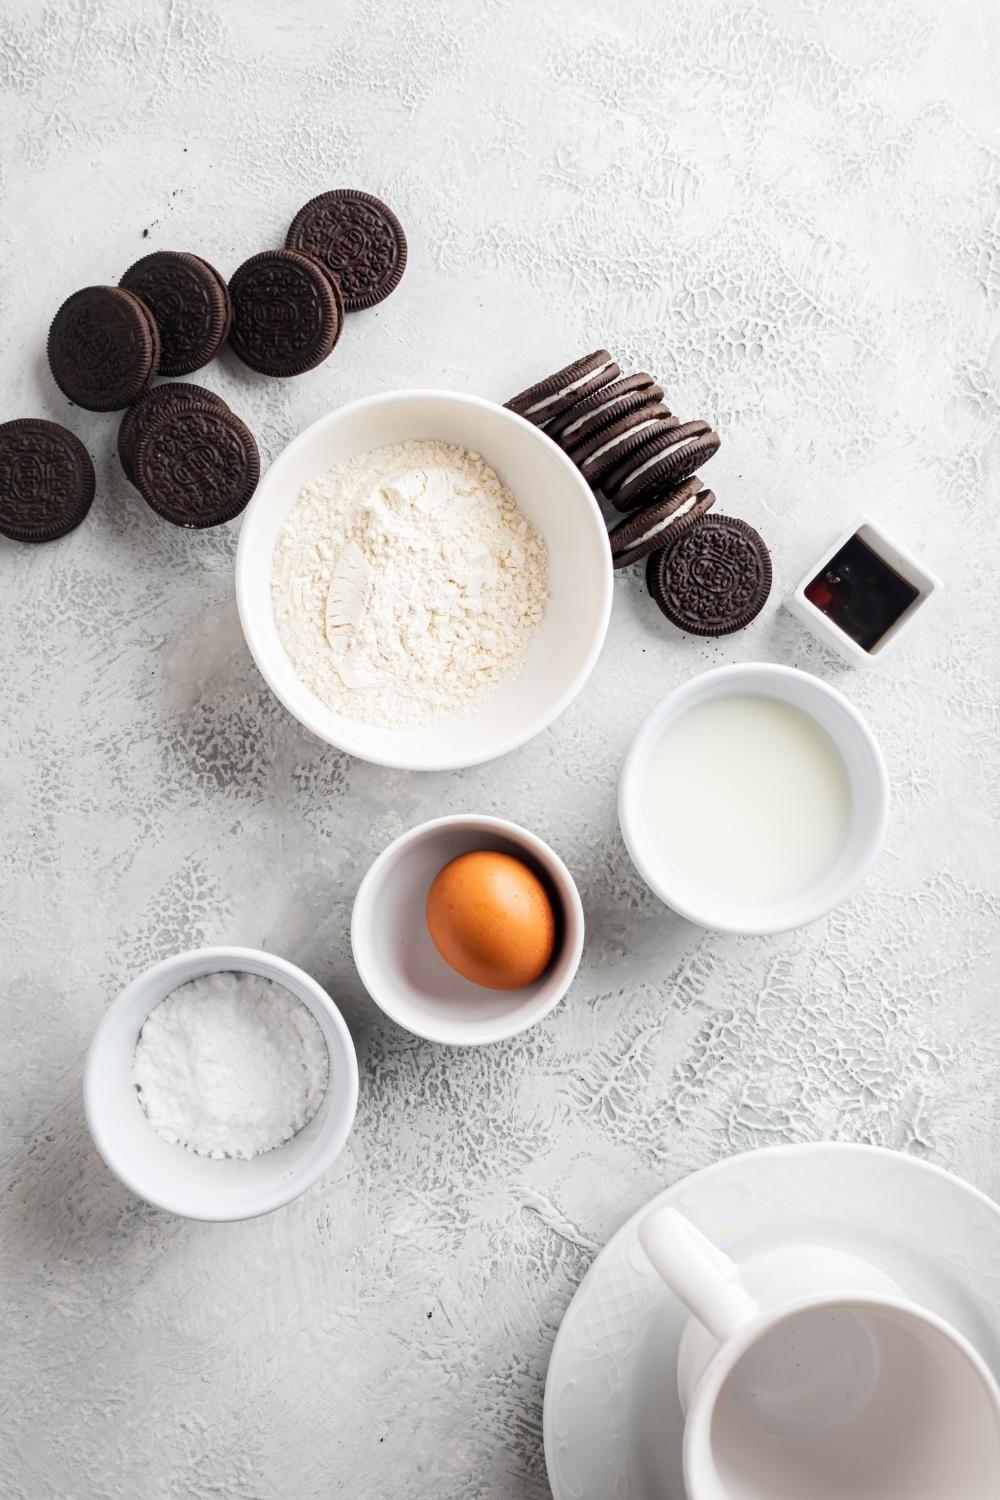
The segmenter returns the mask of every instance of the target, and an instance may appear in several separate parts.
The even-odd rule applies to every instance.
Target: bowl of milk
[[[680,915],[709,929],[761,936],[806,925],[841,904],[864,877],[881,847],[888,819],[889,785],[880,749],[861,715],[840,692],[801,670],[765,663],[749,663],[708,670],[674,691],[646,718],[626,756],[619,787],[619,814],[623,836],[635,866],[656,895]]]

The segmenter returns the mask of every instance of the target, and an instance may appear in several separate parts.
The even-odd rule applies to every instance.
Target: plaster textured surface
[[[598,1247],[649,1195],[723,1153],[817,1137],[874,1142],[928,1157],[998,1191],[996,929],[1000,212],[999,13],[985,0],[653,3],[258,0],[7,0],[0,18],[0,419],[38,414],[68,423],[95,455],[99,496],[87,524],[64,542],[32,549],[0,543],[2,994],[0,1001],[0,1452],[9,1500],[543,1499],[540,1407],[547,1358],[561,1315]],[[385,195],[409,232],[410,266],[391,300],[351,319],[329,363],[296,381],[266,381],[225,356],[202,375],[252,425],[266,461],[316,416],[355,395],[437,383],[501,399],[602,340],[630,367],[654,371],[680,414],[713,417],[725,441],[709,472],[721,506],[758,525],[774,551],[776,590],[753,628],[714,645],[678,637],[645,597],[641,571],[618,580],[609,644],[585,693],[552,729],[506,760],[458,775],[407,776],[354,762],[309,739],[266,692],[241,641],[231,590],[237,525],[190,536],[156,519],[126,483],[115,455],[116,420],[71,409],[48,377],[43,340],[54,309],[77,286],[116,278],[155,246],[197,250],[224,271],[275,242],[306,197],[344,183]],[[343,1007],[360,1050],[361,1098],[356,1129],[334,1172],[291,1208],[247,1226],[203,1227],[150,1210],[116,1183],[94,1155],[83,1124],[79,1075],[88,1040],[110,997],[151,960],[206,941],[267,946],[313,972]],[[633,874],[616,827],[615,782],[625,747],[650,706],[696,670],[761,657],[801,666],[846,689],[883,742],[895,791],[892,827],[875,872],[850,904],[808,930],[758,942],[710,935],[671,917]],[[368,1003],[350,961],[348,919],[357,882],[380,847],[418,819],[463,808],[514,817],[553,843],[579,878],[590,931],[579,982],[544,1025],[505,1046],[455,1053],[409,1038]],[[812,558],[865,508],[945,576],[942,604],[882,667],[852,672],[812,642],[778,604]]]

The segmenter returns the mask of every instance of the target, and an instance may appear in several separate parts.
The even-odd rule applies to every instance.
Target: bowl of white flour
[[[356,1056],[348,1028],[332,999],[307,973],[282,958],[258,950],[218,947],[186,952],[160,962],[137,977],[109,1006],[91,1042],[84,1073],[84,1101],[88,1126],[99,1153],[121,1182],[153,1205],[189,1218],[221,1222],[252,1218],[282,1206],[304,1192],[335,1160],[350,1133],[357,1103],[358,1079]]]
[[[370,397],[335,410],[306,429],[273,463],[244,516],[236,563],[236,589],[241,623],[254,660],[275,695],[302,724],[324,741],[368,761],[405,769],[450,770],[490,760],[523,744],[550,724],[581,690],[603,646],[611,609],[612,568],[606,528],[592,493],[575,466],[543,432],[496,404],[464,394],[417,390]]]

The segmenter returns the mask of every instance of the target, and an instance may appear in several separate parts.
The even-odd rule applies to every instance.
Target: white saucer
[[[737,1260],[795,1241],[818,1241],[858,1253],[884,1269],[918,1302],[943,1316],[968,1337],[1000,1380],[1000,1208],[979,1191],[936,1166],[884,1149],[846,1144],[819,1144],[769,1148],[727,1159],[685,1178],[651,1201],[623,1226],[602,1250],[574,1296],[556,1337],[546,1379],[543,1430],[548,1474],[554,1500],[685,1500],[682,1472],[682,1418],[676,1388],[677,1343],[686,1315],[649,1265],[638,1243],[637,1224],[652,1207],[673,1203]]]

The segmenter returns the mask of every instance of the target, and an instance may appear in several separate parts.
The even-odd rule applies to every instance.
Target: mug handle
[[[639,1226],[638,1234],[643,1250],[664,1282],[687,1309],[719,1342],[724,1342],[760,1313],[760,1308],[741,1282],[739,1267],[686,1218],[672,1207],[664,1206],[646,1217]]]

